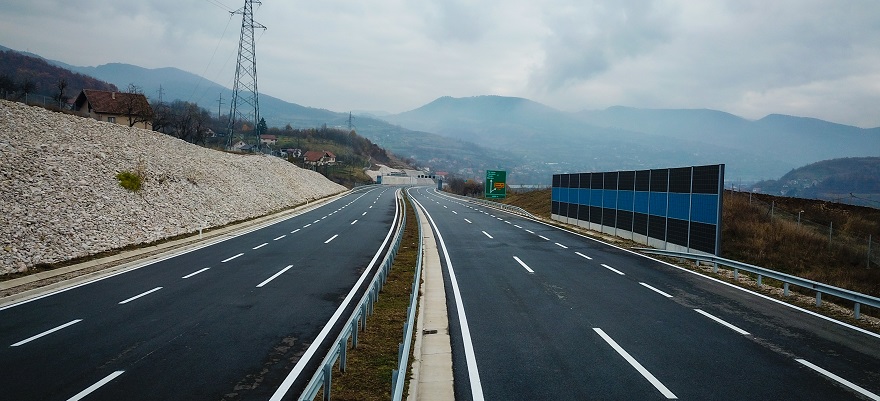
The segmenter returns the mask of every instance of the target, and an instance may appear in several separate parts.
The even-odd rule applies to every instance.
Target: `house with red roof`
[[[135,126],[150,130],[152,129],[153,111],[147,99],[143,94],[84,89],[76,98],[74,102],[74,110],[97,120],[124,125],[131,127]]]

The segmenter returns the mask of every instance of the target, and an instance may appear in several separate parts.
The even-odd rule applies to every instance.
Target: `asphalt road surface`
[[[450,315],[456,400],[651,400],[674,399],[709,400],[880,400],[880,336],[778,302],[749,291],[532,220],[468,203],[424,187],[408,191],[427,210],[439,240]]]
[[[0,308],[0,400],[172,400],[269,399],[303,356],[316,355],[292,383],[287,396],[297,397],[327,349],[309,348],[365,270],[379,253],[393,223],[396,206],[394,188],[372,187],[354,192],[328,204],[261,229],[120,274],[26,302]],[[328,335],[331,342],[338,332]]]

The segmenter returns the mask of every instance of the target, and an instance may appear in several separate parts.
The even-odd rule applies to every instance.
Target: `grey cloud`
[[[564,7],[555,7],[546,11],[545,24],[550,33],[544,44],[545,57],[542,65],[534,71],[530,82],[533,87],[551,91],[571,83],[591,78],[605,71],[618,61],[645,53],[666,41],[670,33],[670,23],[667,11],[653,3],[647,4],[638,1],[591,3],[576,1]]]

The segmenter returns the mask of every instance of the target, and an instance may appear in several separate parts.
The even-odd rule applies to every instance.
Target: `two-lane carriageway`
[[[0,400],[173,400],[268,399],[295,369],[306,373],[290,379],[289,396],[297,396],[327,349],[318,337],[324,327],[337,324],[331,318],[349,294],[362,290],[353,287],[375,264],[389,240],[397,207],[394,188],[372,187],[354,191],[334,201],[267,226],[117,274],[0,308]],[[331,342],[339,331],[326,334]]]
[[[460,200],[427,188],[408,190],[427,212],[437,237],[443,265],[450,319],[456,400],[644,400],[679,399],[702,400],[837,400],[880,399],[880,337],[732,285],[540,222]]]

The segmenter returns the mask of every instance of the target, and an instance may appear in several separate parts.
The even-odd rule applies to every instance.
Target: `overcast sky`
[[[312,1],[264,0],[253,15],[269,29],[256,32],[259,91],[301,105],[343,112],[353,110],[399,112],[414,109],[443,95],[461,97],[492,94],[528,98],[568,112],[620,105],[645,108],[712,108],[755,119],[774,113],[813,117],[864,127],[880,127],[880,0],[697,0],[640,1],[628,0],[430,0]],[[242,7],[244,0],[77,0],[18,0],[0,3],[0,44],[75,65],[94,66],[115,61],[151,68],[177,67],[231,88],[242,16],[228,13]]]

